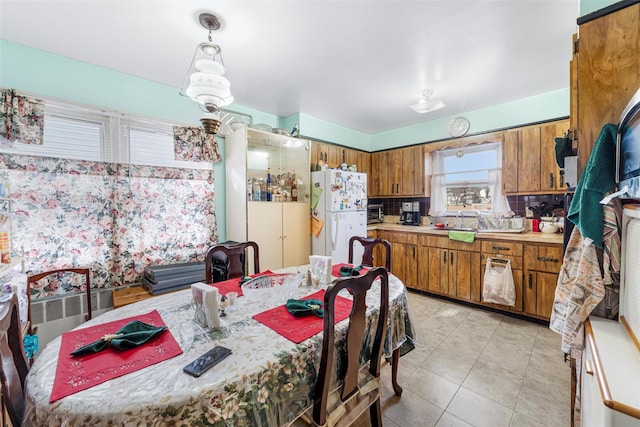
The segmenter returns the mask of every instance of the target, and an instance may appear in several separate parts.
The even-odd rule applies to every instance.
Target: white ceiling
[[[198,12],[208,11],[219,15],[223,27],[212,36],[220,46],[236,104],[281,116],[300,112],[363,132],[374,133],[461,113],[568,87],[572,34],[576,32],[579,0],[509,0],[319,1],[304,0],[290,1],[215,1],[193,0],[174,1],[30,0],[0,0],[0,38],[180,88],[196,46],[207,38],[207,32],[197,21]],[[422,91],[430,88],[448,105],[445,109],[418,115],[408,106],[417,102]]]

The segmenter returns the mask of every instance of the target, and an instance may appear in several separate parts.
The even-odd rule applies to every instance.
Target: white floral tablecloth
[[[27,377],[24,426],[283,426],[292,421],[306,408],[312,405],[313,389],[320,356],[322,333],[297,345],[250,317],[286,301],[256,302],[241,296],[227,312],[222,330],[216,331],[205,330],[192,321],[194,312],[191,305],[191,289],[149,299],[108,312],[80,326],[86,327],[157,310],[184,351],[182,355],[69,396],[50,404],[49,399],[54,380],[61,338],[55,338],[38,356]],[[385,355],[402,346],[402,354],[413,347],[414,331],[410,320],[406,289],[400,280],[390,274],[390,318]],[[232,355],[197,379],[183,373],[183,367],[213,347],[219,345],[232,349]],[[368,310],[374,320],[378,313],[376,291],[369,293]],[[336,344],[340,352],[347,321],[342,321],[336,329]],[[316,292],[314,288],[300,287],[293,297],[298,298]],[[306,271],[306,265],[282,270],[287,272]]]

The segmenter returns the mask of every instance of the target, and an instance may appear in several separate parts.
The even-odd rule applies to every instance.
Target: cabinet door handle
[[[529,289],[532,289],[532,274],[529,274],[528,277],[528,285]]]
[[[553,173],[549,173],[549,186],[552,190],[554,187],[554,175]]]
[[[444,258],[443,261],[445,265],[447,262],[447,254],[446,250],[443,254]]]
[[[560,261],[559,259],[548,257],[537,257],[538,262],[539,261],[546,262],[552,262],[556,263]]]
[[[454,253],[452,252],[450,252],[450,264],[453,265],[454,263]]]
[[[593,376],[594,372],[594,369],[592,365],[591,360],[586,360],[585,363],[585,373],[589,375]]]
[[[394,184],[392,184],[391,188],[391,192],[393,195],[394,191]]]
[[[400,184],[396,183],[396,194],[399,194],[399,185]]]
[[[497,246],[492,246],[493,250],[497,250],[497,251],[501,250],[508,251],[511,249],[509,247]]]
[[[416,255],[416,248],[414,247],[412,247],[413,258],[415,259]]]

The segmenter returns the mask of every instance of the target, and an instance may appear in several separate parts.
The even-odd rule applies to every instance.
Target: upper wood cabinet
[[[372,178],[369,182],[369,194],[372,196],[425,196],[425,180],[424,157],[423,146],[415,146],[374,153],[371,156],[371,168]]]
[[[331,168],[337,168],[343,163],[347,163],[349,166],[356,165],[359,172],[370,173],[370,160],[371,154],[367,152],[343,147],[327,143],[315,142],[311,142],[311,166],[318,164],[325,164]]]
[[[608,123],[618,123],[622,110],[640,86],[640,3],[635,3],[617,11],[583,23],[579,21],[579,36],[571,66],[576,77],[575,87],[570,93],[575,99],[571,99],[571,117],[575,118],[580,172],[585,166],[602,127]]]
[[[569,120],[560,120],[539,125],[523,127],[506,131],[504,140],[502,174],[503,172],[503,189],[505,193],[531,194],[536,193],[557,193],[565,191],[563,178],[555,160],[555,138],[563,136],[569,128]]]

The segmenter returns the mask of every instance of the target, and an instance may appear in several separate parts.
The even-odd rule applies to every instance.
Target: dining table
[[[284,305],[287,298],[303,298],[327,288],[328,284],[310,287],[305,279],[310,266],[304,265],[277,270],[273,273],[296,275],[301,278],[300,284],[283,297],[273,298],[237,297],[233,305],[226,306],[219,328],[206,328],[196,321],[191,288],[156,296],[106,312],[51,341],[35,359],[26,380],[25,393],[26,406],[23,426],[36,426],[287,426],[313,405],[315,379],[319,368],[323,336],[322,330],[299,342],[294,342],[263,322],[272,318],[270,313]],[[75,379],[56,375],[63,360],[69,359],[63,338],[67,334],[77,334],[122,320],[155,312],[168,329],[167,339],[175,340],[177,353],[166,355],[167,359],[107,380],[64,396],[55,391],[61,382],[68,388],[81,383],[73,373],[75,368],[71,362],[66,375]],[[415,335],[410,313],[406,288],[400,279],[389,273],[389,315],[384,353],[387,358],[402,348],[402,355],[413,348]],[[198,377],[185,374],[182,368],[217,345],[231,349],[232,354]],[[374,283],[367,296],[367,325],[375,324],[379,307],[379,288]],[[346,319],[336,323],[336,357],[344,353],[344,336],[348,323]],[[221,294],[229,290],[229,283],[219,289]],[[91,357],[100,358],[99,353]]]

